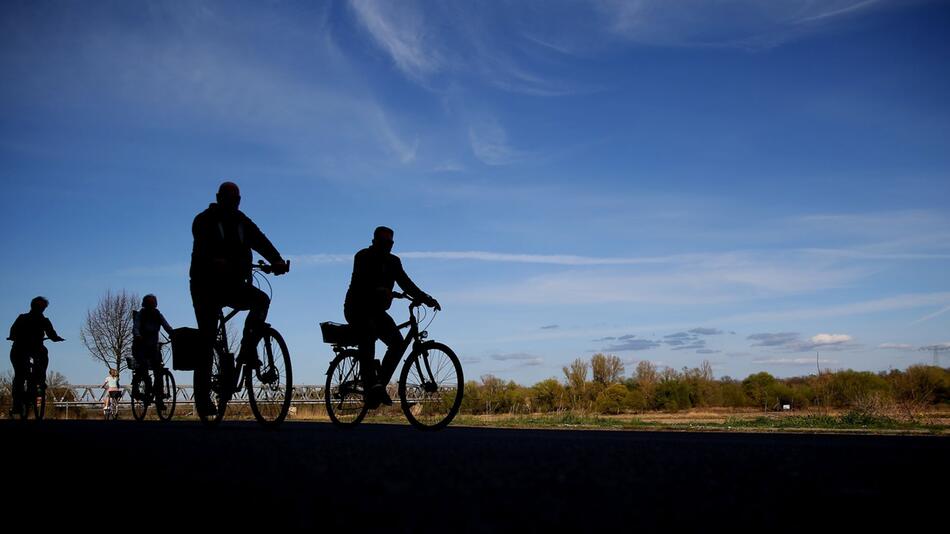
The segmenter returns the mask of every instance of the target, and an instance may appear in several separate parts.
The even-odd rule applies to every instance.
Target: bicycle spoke
[[[413,354],[403,372],[403,376],[400,380],[400,394],[406,416],[416,426],[425,429],[440,428],[449,422],[457,412],[461,397],[461,369],[456,357],[447,353],[448,348],[436,343],[421,352]]]

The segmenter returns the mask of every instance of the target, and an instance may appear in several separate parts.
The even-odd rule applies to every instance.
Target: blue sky
[[[11,323],[37,293],[50,297],[48,315],[68,342],[51,346],[51,367],[77,382],[98,382],[105,373],[86,353],[77,333],[87,311],[107,289],[158,294],[161,309],[174,326],[194,326],[187,281],[192,218],[210,203],[221,180],[241,185],[244,209],[293,263],[291,274],[274,280],[271,320],[290,342],[297,383],[321,383],[331,352],[321,342],[317,322],[340,319],[354,252],[369,244],[374,226],[390,225],[409,275],[444,305],[429,332],[462,355],[468,379],[490,373],[527,384],[554,376],[571,360],[603,351],[619,355],[631,372],[640,359],[680,369],[709,360],[718,376],[742,377],[762,370],[784,377],[814,372],[816,350],[824,367],[883,371],[933,359],[922,347],[950,343],[950,130],[949,7],[945,2],[866,0],[727,2],[633,0],[625,2],[5,2],[0,5],[0,220],[4,226],[1,305]],[[391,311],[400,320],[407,312],[397,304]]]

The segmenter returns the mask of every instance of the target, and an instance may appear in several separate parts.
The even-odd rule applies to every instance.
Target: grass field
[[[546,429],[571,429],[697,431],[726,432],[758,432],[781,431],[798,432],[893,433],[950,435],[950,407],[939,407],[912,416],[841,410],[832,410],[764,413],[760,410],[700,409],[672,412],[649,412],[614,415],[572,412],[524,414],[458,415],[452,424],[457,426]],[[293,407],[286,421],[308,421],[329,422],[321,405]],[[364,422],[370,424],[408,424],[397,406],[369,413]],[[253,418],[247,406],[230,405],[226,420],[244,420]],[[69,419],[101,419],[99,410],[73,408],[68,414]],[[190,405],[177,407],[175,419],[185,420],[194,419]],[[51,419],[67,418],[63,409],[49,410],[47,417]],[[120,413],[120,419],[131,419],[131,413],[124,411]],[[148,418],[153,420],[154,414],[150,413]]]

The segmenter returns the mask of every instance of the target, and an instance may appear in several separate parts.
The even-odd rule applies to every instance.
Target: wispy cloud
[[[773,347],[786,346],[792,343],[798,342],[801,334],[789,332],[784,332],[780,333],[763,333],[753,334],[747,337],[747,339],[757,342],[752,344],[753,347]]]
[[[785,365],[798,366],[815,365],[817,361],[823,364],[835,364],[839,363],[838,360],[830,359],[798,358],[757,358],[752,360],[752,363],[762,365]]]
[[[914,350],[914,346],[909,344],[895,343],[883,343],[877,347],[881,349],[896,350]]]
[[[524,161],[529,158],[530,153],[514,148],[510,143],[507,132],[497,119],[489,119],[473,125],[469,129],[469,139],[472,151],[479,160],[488,165],[495,166],[504,166]]]
[[[604,15],[605,24],[617,35],[634,42],[656,46],[685,46],[762,48],[775,46],[801,37],[820,26],[869,9],[881,3],[876,0],[829,0],[821,2],[806,0],[795,0],[779,2],[762,2],[754,0],[741,0],[725,4],[695,0],[672,2],[661,0],[602,0],[596,4]]]
[[[428,36],[425,25],[424,12],[411,2],[393,2],[370,0],[351,0],[350,4],[359,21],[378,45],[389,54],[397,67],[411,78],[421,82],[430,74],[440,69],[442,62],[437,51],[438,47]]]
[[[712,328],[705,328],[699,327],[701,328],[696,328],[689,331],[689,333],[709,336],[710,335],[719,335],[723,334],[723,331],[718,329]]]
[[[543,330],[549,330],[558,329],[559,327],[559,325],[555,324],[550,324],[552,325],[547,325],[539,327]]]
[[[404,258],[450,260],[459,260],[512,263],[528,263],[573,266],[596,265],[631,265],[669,263],[679,261],[675,258],[650,257],[646,258],[621,258],[595,257],[568,255],[553,255],[510,253],[502,253],[486,251],[433,251],[429,252],[419,251],[400,252],[399,256]]]
[[[944,314],[950,311],[950,306],[946,306],[934,312],[912,322],[911,325],[922,323],[928,321]]]
[[[806,339],[802,339],[799,333],[785,332],[778,333],[766,333],[752,334],[746,338],[755,342],[750,346],[755,347],[765,347],[786,350],[792,352],[802,352],[822,348],[826,350],[839,350],[852,347],[853,336],[845,334],[835,334],[821,333]]]
[[[937,292],[933,293],[908,294],[843,304],[838,304],[819,307],[800,308],[783,311],[767,311],[755,313],[734,315],[717,319],[723,322],[754,323],[761,322],[791,321],[805,319],[837,317],[888,312],[899,310],[912,309],[950,302],[950,292]]]
[[[499,353],[491,355],[491,359],[498,361],[504,361],[506,362],[511,361],[519,363],[522,366],[533,366],[542,365],[544,361],[542,357],[532,354],[519,352],[517,353]]]
[[[621,342],[609,346],[603,349],[604,351],[613,352],[634,351],[638,351],[654,349],[659,347],[662,345],[656,341],[645,339],[635,339],[631,337],[628,337]]]

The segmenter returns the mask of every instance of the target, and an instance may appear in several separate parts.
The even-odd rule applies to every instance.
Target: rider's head
[[[152,294],[148,294],[143,297],[142,302],[142,308],[149,308],[154,309],[158,307],[158,302],[156,296]]]
[[[375,229],[372,243],[373,247],[384,252],[388,253],[392,251],[394,240],[394,231],[390,228],[384,226],[380,226]]]
[[[229,210],[237,210],[241,199],[239,187],[234,182],[223,182],[220,186],[216,196],[218,205]]]
[[[109,374],[113,377],[117,377],[118,376],[118,372],[117,369],[113,368],[110,368]]]
[[[31,300],[30,308],[32,312],[41,313],[48,307],[49,302],[44,296],[38,296]]]

